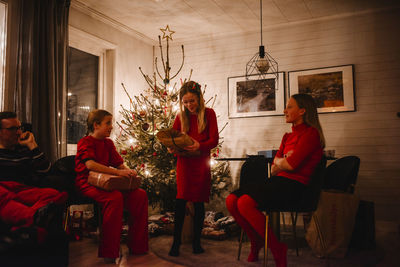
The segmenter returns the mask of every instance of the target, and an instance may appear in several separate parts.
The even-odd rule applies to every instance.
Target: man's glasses
[[[1,129],[3,129],[16,132],[19,130],[23,131],[23,129],[24,131],[23,126],[14,126],[12,127],[4,128],[0,128]]]

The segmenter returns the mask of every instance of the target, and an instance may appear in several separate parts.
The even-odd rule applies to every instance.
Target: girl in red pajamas
[[[228,196],[226,200],[226,204],[228,209],[237,222],[244,230],[248,236],[251,242],[251,251],[248,258],[250,262],[258,260],[258,254],[260,249],[264,246],[265,228],[265,216],[256,208],[261,207],[263,208],[281,206],[288,206],[299,201],[303,191],[306,187],[315,168],[322,158],[323,150],[325,143],[324,136],[319,121],[315,102],[311,96],[306,94],[296,94],[290,98],[284,111],[287,123],[292,123],[292,132],[284,135],[279,149],[275,157],[271,170],[272,177],[263,184],[253,184],[245,185]],[[270,248],[275,260],[276,266],[281,267],[287,266],[287,246],[279,242],[268,225],[268,247]]]
[[[178,155],[177,164],[177,190],[175,214],[174,239],[169,255],[172,256],[179,256],[179,249],[181,241],[181,236],[187,200],[193,202],[195,210],[193,228],[194,232],[193,241],[193,253],[197,254],[205,252],[200,244],[200,240],[205,214],[204,203],[209,201],[211,181],[210,163],[210,150],[217,146],[219,138],[217,122],[215,113],[212,109],[204,107],[205,105],[200,85],[193,81],[188,81],[182,85],[179,96],[180,98],[180,114],[176,117],[173,128],[179,131],[187,133],[194,141],[193,145],[184,148],[189,152],[196,153],[199,155],[193,156]]]
[[[131,179],[141,179],[136,176],[136,172],[125,166],[112,141],[109,137],[112,129],[112,115],[108,112],[104,110],[95,110],[89,113],[87,121],[88,135],[81,139],[78,143],[77,154],[75,160],[75,171],[77,172],[76,183],[76,187],[83,195],[91,198],[98,202],[101,207],[103,219],[102,220],[102,234],[98,254],[99,257],[103,257],[107,263],[115,262],[115,259],[119,257],[120,239],[122,226],[123,210],[124,206],[128,211],[129,215],[128,247],[131,254],[145,254],[148,250],[148,228],[147,224],[148,214],[148,201],[146,191],[139,189],[127,192],[121,192],[116,190],[108,192],[88,184],[88,177],[89,171],[93,171],[127,177]]]

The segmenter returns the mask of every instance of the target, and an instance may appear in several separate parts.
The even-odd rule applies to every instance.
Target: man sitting
[[[68,196],[66,192],[60,192],[51,188],[40,188],[33,186],[40,175],[48,172],[51,166],[51,164],[40,150],[35,140],[34,135],[30,132],[23,132],[21,128],[21,123],[17,118],[16,114],[12,112],[0,112],[0,221],[8,225],[12,225],[12,231],[22,227],[28,227],[33,226],[38,228],[38,241],[44,240],[47,233],[44,229],[51,231],[61,229],[62,217],[62,206],[66,201]]]

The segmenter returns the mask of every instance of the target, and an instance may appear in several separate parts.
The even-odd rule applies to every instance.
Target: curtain
[[[15,109],[21,121],[32,123],[32,129],[37,142],[41,149],[52,162],[66,154],[66,102],[67,80],[67,58],[68,36],[68,20],[70,0],[21,0],[21,10],[19,26],[18,54],[16,87],[14,101]]]

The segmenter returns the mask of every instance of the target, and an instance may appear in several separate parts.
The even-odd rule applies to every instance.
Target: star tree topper
[[[169,25],[167,25],[165,29],[160,29],[163,33],[163,37],[161,38],[169,40],[168,39],[174,40],[172,38],[172,34],[176,32],[175,31],[171,31],[169,28]]]

